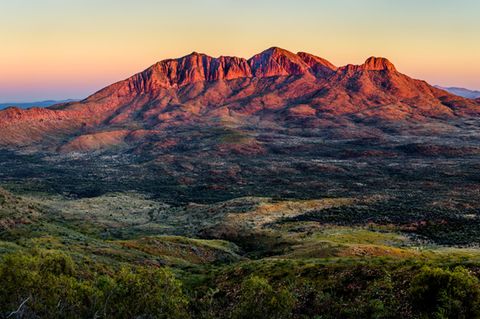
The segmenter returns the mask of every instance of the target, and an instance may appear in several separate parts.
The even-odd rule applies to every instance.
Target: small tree
[[[101,297],[101,293],[88,281],[81,281],[74,277],[75,271],[75,265],[72,259],[67,255],[55,252],[50,252],[37,255],[30,255],[19,253],[4,256],[0,264],[0,304],[1,314],[11,318],[77,318],[92,317],[96,311],[95,304]]]
[[[467,319],[480,318],[480,289],[478,279],[470,274],[465,268],[457,267],[453,271],[436,268],[425,267],[414,278],[411,285],[410,292],[411,299],[416,311],[418,311],[423,318],[436,318],[440,319],[449,318]]]
[[[115,276],[112,282],[105,287],[111,286],[105,292],[106,299],[105,302],[106,316],[114,318],[166,318],[170,319],[181,318],[188,318],[187,305],[188,307],[188,300],[183,293],[180,282],[174,278],[173,274],[166,268],[140,267],[133,268],[127,267],[123,267]]]
[[[243,281],[241,288],[241,293],[239,302],[233,312],[233,318],[244,318],[255,319],[268,318],[277,319],[290,318],[295,304],[295,299],[292,293],[285,288],[273,289],[266,279],[255,276],[253,276]]]

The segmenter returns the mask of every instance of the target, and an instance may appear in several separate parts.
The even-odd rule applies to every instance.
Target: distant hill
[[[436,86],[437,88],[442,89],[456,95],[467,98],[475,99],[480,98],[480,91],[465,89],[466,88],[452,87],[446,87]]]
[[[49,100],[34,102],[26,102],[6,103],[0,103],[0,109],[3,109],[9,107],[16,107],[24,109],[24,108],[37,107],[46,107],[57,104],[61,103],[74,102],[79,100],[72,99],[68,99],[66,100]]]

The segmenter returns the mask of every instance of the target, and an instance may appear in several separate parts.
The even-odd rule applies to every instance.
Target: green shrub
[[[275,289],[270,285],[266,279],[256,276],[252,276],[244,281],[241,286],[240,299],[233,312],[233,318],[246,318],[253,319],[270,318],[274,319],[291,318],[295,303],[295,299],[292,293],[285,288],[281,288]]]
[[[25,254],[14,254],[5,256],[0,265],[0,307],[2,316],[20,317],[27,318],[31,317],[50,318],[81,318],[93,316],[97,309],[95,305],[102,295],[90,282],[79,280],[72,276],[75,271],[74,263],[69,256],[57,253],[50,253],[46,254],[30,256]]]
[[[421,317],[426,318],[434,318],[439,319],[450,318],[467,319],[480,318],[480,288],[478,279],[472,275],[464,268],[458,267],[452,271],[439,268],[424,267],[413,279],[410,290],[410,296],[415,309],[420,313]]]
[[[173,274],[168,269],[149,267],[140,267],[134,268],[128,267],[124,267],[115,275],[106,293],[108,299],[106,302],[106,316],[114,318],[166,318],[171,319],[188,317],[187,307],[189,302],[182,291],[180,282],[174,278]]]
[[[40,264],[40,272],[44,274],[51,274],[59,276],[61,275],[74,276],[76,272],[76,268],[75,264],[71,258],[71,257],[61,253],[48,253],[41,259]]]
[[[83,277],[75,271],[78,267],[68,255],[53,252],[31,255],[19,253],[4,256],[0,261],[0,318],[8,317],[13,318],[170,318],[189,318],[187,310],[188,301],[184,295],[180,284],[169,270],[161,268],[149,267],[126,267],[112,274],[97,275],[84,269]]]

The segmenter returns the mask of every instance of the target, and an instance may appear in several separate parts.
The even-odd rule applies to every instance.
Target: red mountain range
[[[332,127],[355,127],[354,123],[421,122],[472,116],[478,116],[480,112],[480,102],[456,96],[434,87],[423,81],[413,79],[399,72],[391,62],[384,58],[371,57],[361,65],[347,65],[339,68],[324,59],[307,53],[295,53],[273,47],[248,59],[233,57],[223,57],[215,58],[195,52],[182,58],[164,60],[129,78],[106,87],[82,101],[57,105],[47,108],[34,108],[26,110],[11,108],[0,111],[0,145],[6,147],[27,147],[64,152],[97,150],[121,145],[140,144],[146,141],[163,141],[156,146],[161,147],[173,142],[166,138],[168,131],[204,127],[225,127],[239,129],[256,129],[287,130],[295,128],[317,130]]]

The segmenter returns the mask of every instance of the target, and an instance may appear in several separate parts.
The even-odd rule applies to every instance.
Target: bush
[[[166,318],[170,319],[181,318],[188,318],[187,308],[188,306],[188,301],[182,291],[180,282],[174,278],[173,274],[168,269],[139,267],[135,268],[127,267],[123,267],[114,277],[107,292],[106,317],[119,318]]]
[[[0,307],[2,315],[9,316],[13,318],[28,318],[32,317],[49,318],[80,318],[93,316],[96,310],[95,303],[101,296],[101,292],[94,287],[91,282],[82,282],[72,276],[75,271],[74,263],[69,256],[58,253],[49,253],[41,255],[12,254],[4,257],[0,266]]]
[[[68,255],[51,252],[33,255],[19,253],[8,255],[3,257],[0,264],[0,318],[154,318],[188,318],[187,308],[188,302],[182,291],[179,281],[175,279],[171,271],[161,268],[132,267],[124,268],[110,275],[97,275],[84,270],[84,279],[77,272],[75,263]]]
[[[452,271],[439,268],[424,267],[419,274],[413,278],[410,290],[410,297],[415,308],[423,318],[436,318],[440,319],[449,318],[467,319],[480,318],[480,289],[478,279],[470,274],[465,268],[457,267]]]
[[[233,312],[233,318],[247,318],[251,319],[272,318],[278,319],[287,318],[291,318],[295,303],[295,298],[291,292],[284,288],[279,288],[275,290],[268,282],[266,279],[255,276],[252,276],[244,281],[241,286],[240,299]]]

